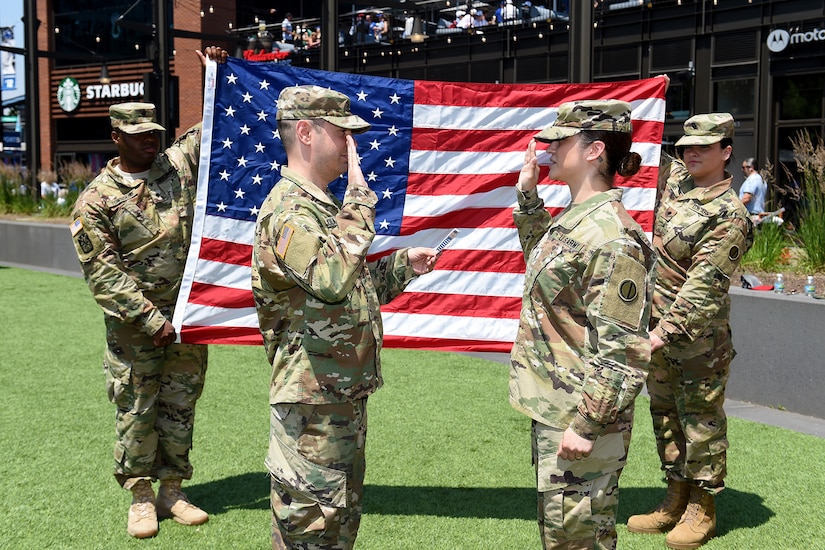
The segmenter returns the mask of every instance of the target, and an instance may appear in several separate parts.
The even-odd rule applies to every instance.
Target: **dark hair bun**
[[[627,177],[633,176],[639,171],[642,159],[638,153],[634,152],[629,152],[621,161],[618,171],[617,171],[620,176]]]

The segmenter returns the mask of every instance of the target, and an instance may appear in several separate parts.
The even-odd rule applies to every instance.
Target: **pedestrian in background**
[[[681,160],[672,161],[669,177],[656,213],[653,244],[658,254],[658,272],[651,325],[651,343],[653,352],[647,384],[658,453],[668,483],[665,500],[650,513],[629,517],[627,530],[638,533],[667,533],[666,545],[677,549],[698,548],[715,535],[716,523],[715,495],[723,489],[726,475],[727,423],[723,407],[730,363],[735,354],[731,343],[729,289],[731,276],[752,243],[752,225],[747,210],[731,188],[732,177],[725,169],[731,158],[734,121],[728,112],[692,116],[684,124],[685,135],[675,143]]]
[[[519,327],[511,355],[510,401],[514,408],[532,419],[532,448],[537,477],[538,521],[544,548],[616,548],[617,537],[618,479],[626,460],[631,437],[635,398],[643,386],[650,354],[648,327],[655,274],[655,255],[643,231],[622,205],[622,190],[613,187],[615,174],[629,177],[638,172],[642,158],[631,150],[631,106],[624,101],[604,100],[563,103],[559,108],[556,121],[530,141],[516,187],[518,203],[514,216],[526,262],[525,284]],[[567,183],[572,203],[553,220],[537,192],[539,170],[535,141],[548,143],[550,178]]]
[[[190,244],[200,150],[200,123],[186,132],[164,151],[160,150],[160,133],[166,130],[156,122],[155,105],[135,102],[112,105],[109,110],[112,128],[111,137],[119,153],[78,197],[72,215],[71,233],[84,276],[93,295],[103,311],[107,343],[103,363],[109,399],[116,407],[115,478],[133,496],[128,515],[127,533],[140,539],[158,534],[158,517],[170,517],[183,524],[198,525],[208,521],[208,514],[190,502],[181,489],[182,480],[191,479],[193,470],[189,459],[195,414],[195,405],[202,392],[207,366],[207,346],[175,343],[177,335],[171,321]],[[225,63],[227,54],[222,48],[210,47],[196,53],[204,64],[206,58]],[[156,500],[152,483],[161,480]]]
[[[367,131],[371,125],[350,111],[350,99],[342,93],[316,86],[296,86],[282,89],[277,104],[278,129],[288,160],[279,180],[262,205],[256,226],[252,265],[252,288],[267,357],[272,366],[270,393],[271,427],[266,466],[271,474],[272,548],[352,549],[360,525],[364,479],[368,397],[382,385],[380,354],[383,336],[380,306],[402,292],[412,278],[432,270],[438,254],[431,248],[402,249],[371,263],[365,259],[375,235],[374,221],[377,197],[364,180],[352,134]],[[348,173],[348,184],[342,202],[327,189],[342,173]]]
[[[739,197],[751,215],[758,215],[765,212],[765,205],[767,194],[767,185],[759,173],[757,167],[755,159],[751,157],[744,160],[742,164],[742,170],[746,178],[741,187],[740,186]]]

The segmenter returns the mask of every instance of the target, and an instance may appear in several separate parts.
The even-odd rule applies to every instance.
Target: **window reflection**
[[[99,57],[103,56],[108,60],[131,60],[147,58],[147,46],[152,37],[152,3],[116,0],[112,0],[102,3],[98,0],[54,0],[54,48],[59,57],[55,61],[56,66],[86,65],[100,62]],[[116,24],[117,19],[134,5],[125,17],[122,24]]]
[[[801,75],[790,78],[777,79],[777,90],[780,114],[779,118],[783,120],[791,120],[821,118],[823,114],[823,88],[825,88],[825,75]]]
[[[754,78],[741,79],[714,82],[714,108],[715,112],[727,112],[731,114],[736,118],[747,115],[753,115],[755,111],[755,90],[756,82]]]

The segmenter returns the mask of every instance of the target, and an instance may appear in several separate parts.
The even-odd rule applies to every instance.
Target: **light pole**
[[[338,26],[338,0],[324,0],[322,6],[321,20],[322,24],[322,35],[325,39],[321,41],[320,64],[320,68],[329,71],[337,71],[338,67],[338,37],[339,33]]]
[[[570,23],[569,40],[569,57],[568,78],[569,82],[587,83],[592,82],[593,21],[593,3],[589,0],[572,0],[569,5],[569,19]]]
[[[158,123],[167,129],[164,137],[167,147],[170,143],[174,133],[169,125],[170,121],[169,111],[170,105],[169,50],[168,31],[169,27],[168,14],[168,0],[154,0],[153,5],[153,65],[152,82],[157,85],[150,88],[152,90],[157,90],[157,97],[150,97],[151,101],[155,104]]]
[[[40,150],[39,131],[40,127],[39,106],[39,56],[29,54],[24,57],[27,96],[26,101],[26,156],[32,195],[35,201],[39,201],[39,186],[37,182],[37,172],[40,166]],[[36,1],[25,2],[24,20],[25,32],[25,52],[37,52],[37,31],[39,24],[36,15]]]

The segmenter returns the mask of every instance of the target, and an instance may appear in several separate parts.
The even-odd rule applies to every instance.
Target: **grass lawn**
[[[261,347],[212,346],[205,392],[199,403],[193,457],[195,477],[184,486],[191,499],[212,515],[208,524],[189,528],[164,519],[158,537],[139,541],[128,536],[125,529],[130,494],[118,487],[111,474],[114,408],[107,402],[101,365],[104,335],[101,314],[81,279],[0,267],[0,324],[3,336],[0,358],[0,489],[0,548],[21,549],[201,548],[261,549],[269,547],[268,479],[263,464],[268,434],[268,367]],[[534,472],[530,463],[529,420],[512,410],[507,401],[507,366],[456,354],[399,350],[384,350],[385,387],[371,397],[364,514],[357,547],[363,549],[540,549],[535,518]],[[706,549],[808,549],[825,547],[825,526],[820,513],[825,508],[824,439],[731,418],[728,487],[718,498],[719,536],[706,545]],[[645,400],[640,398],[629,464],[621,479],[620,549],[664,549],[664,536],[633,535],[624,528],[629,515],[651,509],[664,495]]]

